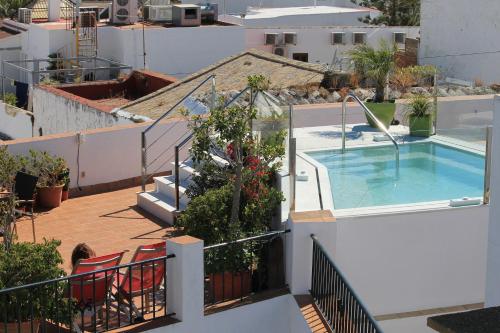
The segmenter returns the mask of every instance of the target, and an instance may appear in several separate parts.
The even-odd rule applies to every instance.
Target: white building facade
[[[480,80],[486,83],[500,82],[500,68],[497,64],[500,60],[500,26],[497,21],[500,14],[500,2],[496,0],[479,0],[475,1],[463,0],[421,0],[421,37],[419,62],[423,64],[432,64],[438,66],[445,76],[471,81]]]

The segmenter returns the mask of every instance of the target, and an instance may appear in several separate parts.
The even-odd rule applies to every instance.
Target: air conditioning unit
[[[284,44],[289,44],[296,45],[297,43],[297,34],[294,32],[286,32],[282,35],[284,35]]]
[[[113,0],[113,8],[112,23],[117,24],[133,24],[137,22],[138,18],[138,0]]]
[[[365,44],[367,40],[367,34],[364,32],[353,32],[352,36],[353,38],[353,43],[354,45]]]
[[[31,24],[32,22],[32,10],[28,8],[19,8],[18,11],[18,20],[20,23]]]
[[[146,5],[155,6],[166,6],[171,4],[170,0],[149,0]]]
[[[146,20],[153,22],[172,22],[172,6],[170,5],[146,5],[148,6],[144,6],[144,16]]]
[[[177,4],[172,6],[172,21],[175,26],[189,27],[196,26],[201,26],[201,10],[200,6],[196,5],[184,4]]]
[[[405,44],[406,38],[406,33],[402,32],[394,32],[393,35],[393,42],[396,44]]]
[[[332,32],[331,37],[331,44],[334,45],[345,45],[346,43],[345,33],[343,32]]]
[[[277,33],[265,33],[265,45],[278,45],[279,43],[279,34]]]
[[[286,47],[282,46],[275,46],[273,50],[273,54],[284,57],[288,57],[287,51]]]

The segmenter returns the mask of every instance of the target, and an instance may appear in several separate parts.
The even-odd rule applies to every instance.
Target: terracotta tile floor
[[[146,213],[136,206],[136,194],[141,188],[135,187],[117,191],[71,199],[62,203],[60,207],[49,211],[36,213],[35,230],[37,242],[41,242],[45,238],[49,239],[53,238],[63,241],[59,249],[64,261],[64,270],[71,272],[71,265],[70,261],[71,253],[75,245],[81,242],[85,242],[95,250],[97,255],[101,255],[128,250],[121,263],[128,263],[137,247],[143,244],[152,244],[173,236],[175,233],[173,228]],[[19,241],[33,241],[31,220],[24,218],[17,221]]]

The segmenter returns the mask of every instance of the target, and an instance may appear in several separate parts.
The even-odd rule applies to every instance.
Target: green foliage
[[[60,266],[63,262],[62,258],[57,249],[61,242],[55,240],[45,241],[41,243],[17,243],[12,245],[10,250],[6,251],[4,247],[0,247],[0,289],[22,286],[27,284],[60,278],[66,275],[64,271]],[[64,299],[65,286],[62,282],[47,286],[42,286],[29,289],[24,289],[6,294],[0,304],[0,312],[6,317],[8,322],[13,322],[19,319],[23,321],[29,320],[32,312],[34,318],[59,319],[59,322],[68,322],[72,316],[68,310],[68,299]],[[55,312],[57,302],[58,313]]]
[[[6,93],[3,99],[5,103],[9,105],[16,106],[17,104],[17,96],[15,94],[11,93]]]
[[[30,150],[30,154],[26,168],[27,172],[31,174],[39,177],[37,185],[38,188],[49,187],[64,185],[64,176],[67,171],[66,161],[62,158],[50,155],[48,152],[41,152]]]
[[[420,0],[350,0],[353,2],[366,7],[375,8],[381,11],[382,13],[379,17],[372,19],[369,16],[360,20],[365,23],[379,25],[383,24],[391,26],[418,26],[420,23]]]
[[[414,95],[409,101],[406,107],[405,113],[405,117],[413,116],[418,117],[423,117],[429,114],[433,107],[433,103],[431,99],[423,95]]]
[[[33,1],[29,0],[0,0],[0,18],[15,18],[17,14],[19,8],[21,8],[25,7],[31,3]]]
[[[357,47],[349,52],[350,56],[354,63],[355,72],[361,77],[369,79],[374,81],[376,90],[375,102],[382,102],[384,98],[385,88],[386,83],[389,73],[394,69],[395,63],[395,54],[396,50],[394,46],[390,46],[385,40],[381,40],[378,50],[371,46],[365,44],[357,46]]]
[[[3,242],[5,250],[9,250],[14,239],[14,232],[12,223],[15,222],[15,196],[11,194],[4,195],[0,194],[0,225],[3,231]]]
[[[14,183],[14,179],[17,171],[21,169],[22,167],[19,162],[19,159],[9,153],[6,146],[2,146],[4,147],[0,147],[0,189],[4,188],[9,191],[11,191]]]

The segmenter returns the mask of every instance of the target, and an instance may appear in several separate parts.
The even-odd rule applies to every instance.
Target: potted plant
[[[39,152],[31,150],[30,153],[30,159],[27,168],[31,168],[30,172],[39,177],[37,185],[37,203],[46,208],[54,208],[59,207],[62,199],[62,193],[64,186],[63,176],[67,169],[64,159],[53,156],[46,152]]]
[[[430,99],[423,95],[414,95],[409,101],[406,107],[405,113],[405,117],[408,121],[410,129],[410,135],[420,137],[429,137],[432,133],[433,126],[432,121],[433,121],[431,112],[433,107],[433,103]]]
[[[351,58],[354,64],[354,70],[359,76],[367,79],[375,84],[375,95],[372,101],[366,105],[378,119],[388,128],[393,120],[395,111],[395,105],[393,101],[384,102],[385,98],[385,91],[389,75],[393,71],[395,64],[395,55],[396,49],[382,40],[378,49],[365,44],[360,45],[353,50],[349,52]],[[371,127],[377,127],[371,118],[367,116],[367,120]]]
[[[4,333],[18,333],[18,324],[22,333],[38,332],[39,323],[46,319],[59,323],[69,323],[73,316],[75,307],[68,303],[69,301],[65,296],[66,285],[62,282],[30,288],[22,288],[15,291],[4,293],[0,305],[3,320],[6,320],[6,332],[3,323],[1,328]],[[57,248],[61,241],[51,240],[46,240],[42,243],[13,243],[8,250],[4,245],[0,246],[0,290],[58,278],[65,276],[65,271],[59,266],[64,262]],[[30,330],[33,324],[33,331]]]

